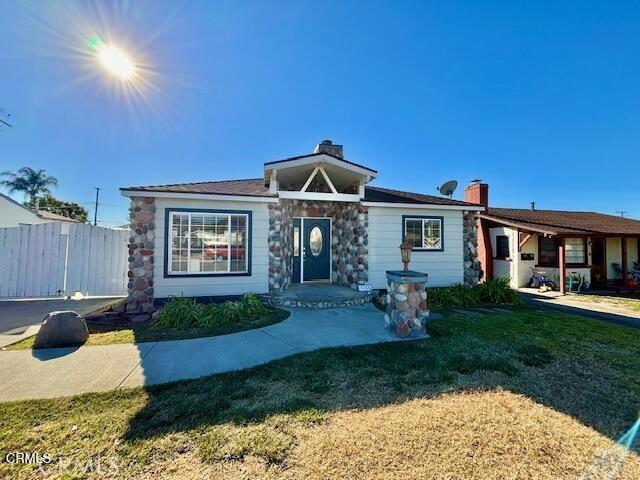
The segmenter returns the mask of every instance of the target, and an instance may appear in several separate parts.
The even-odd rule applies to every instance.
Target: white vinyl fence
[[[76,224],[64,225],[59,221],[40,224],[14,227],[0,228],[0,298],[48,297],[52,296],[71,295],[78,291],[84,295],[96,296],[125,295],[127,288],[127,244],[129,232],[125,230],[116,230],[85,224]]]

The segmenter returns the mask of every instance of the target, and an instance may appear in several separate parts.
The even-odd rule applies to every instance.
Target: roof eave
[[[536,233],[541,233],[546,235],[553,236],[558,235],[558,231],[547,230],[530,225],[525,222],[519,222],[501,218],[490,215],[491,214],[481,213],[480,218],[488,220],[508,226],[527,230]]]
[[[120,188],[121,195],[128,197],[144,197],[165,198],[194,199],[232,201],[248,201],[272,203],[273,202],[278,202],[278,198],[271,195],[254,195],[226,193],[206,193],[202,192],[198,193],[173,191],[161,190],[163,191],[143,189]]]

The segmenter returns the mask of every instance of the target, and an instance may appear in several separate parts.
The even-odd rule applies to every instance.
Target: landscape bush
[[[161,311],[153,328],[180,329],[186,329],[202,327],[211,327],[224,324],[234,323],[247,318],[256,318],[266,314],[269,310],[255,294],[245,294],[239,301],[230,301],[220,304],[213,303],[207,304],[197,303],[195,299],[183,296],[170,298]]]
[[[506,304],[515,305],[521,304],[522,301],[518,293],[509,286],[509,279],[505,278],[498,278],[486,281],[474,287],[470,287],[460,284],[456,284],[449,287],[432,288],[428,289],[428,301],[431,306],[444,307],[476,307],[484,305]]]

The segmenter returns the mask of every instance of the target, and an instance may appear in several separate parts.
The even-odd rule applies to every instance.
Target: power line
[[[625,214],[630,213],[627,211],[616,211],[616,213],[619,213],[621,218],[624,218]]]

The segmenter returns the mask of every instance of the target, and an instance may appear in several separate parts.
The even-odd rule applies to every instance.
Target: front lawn
[[[155,328],[154,325],[146,324],[124,327],[113,326],[90,323],[88,327],[90,335],[85,345],[90,346],[129,343],[137,343],[175,340],[223,335],[251,329],[260,328],[280,322],[288,318],[290,312],[275,308],[269,308],[265,314],[256,317],[248,316],[240,317],[237,321],[206,326],[199,326],[182,329],[174,328]],[[35,335],[14,344],[7,346],[5,350],[18,350],[31,349],[35,340]]]
[[[489,314],[478,317],[454,315],[429,323],[430,339],[360,347],[330,349],[301,354],[248,370],[144,389],[140,388],[60,399],[0,404],[0,456],[12,450],[46,452],[61,460],[42,467],[44,475],[76,474],[97,458],[118,478],[288,478],[293,479],[358,478],[530,478],[543,479],[578,478],[591,464],[599,476],[583,478],[640,478],[640,455],[628,454],[618,476],[607,476],[621,457],[610,447],[636,420],[640,403],[640,331],[578,316],[525,309],[511,314]],[[34,466],[0,463],[0,476],[23,479],[38,476]]]

